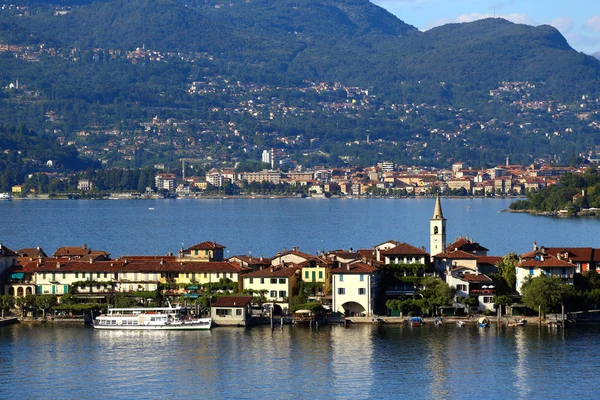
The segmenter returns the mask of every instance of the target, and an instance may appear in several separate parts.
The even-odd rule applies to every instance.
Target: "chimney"
[[[350,271],[350,264],[347,264],[346,267],[347,267],[347,271]]]
[[[272,268],[271,266],[270,272],[274,272],[273,266]]]
[[[537,251],[538,250],[537,243],[535,240],[533,243],[533,251]]]
[[[263,261],[263,257],[261,253],[260,255],[260,261],[262,262]]]
[[[83,245],[83,249],[87,249],[87,244],[84,243]]]
[[[56,267],[57,268],[61,268],[61,266],[60,262],[57,262]]]
[[[89,261],[91,265],[93,263],[93,259],[90,257]]]
[[[160,265],[164,265],[164,260],[165,259],[161,258],[160,263]]]

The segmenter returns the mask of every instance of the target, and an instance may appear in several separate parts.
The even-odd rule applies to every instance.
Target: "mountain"
[[[450,24],[422,33],[367,0],[280,0],[276,2],[265,0],[219,2],[184,0],[104,0],[73,8],[65,16],[51,17],[51,10],[38,10],[28,18],[2,19],[1,38],[8,42],[32,43],[58,47],[134,49],[140,47],[166,52],[206,52],[229,64],[236,63],[250,75],[271,74],[283,81],[309,79],[339,81],[393,91],[401,89],[394,83],[406,80],[441,81],[461,85],[491,88],[500,81],[523,80],[544,81],[560,94],[571,87],[583,85],[590,90],[599,90],[600,63],[572,50],[559,32],[550,26],[533,27],[515,24],[499,19],[490,19],[463,24]]]
[[[26,121],[28,128],[41,130],[78,146],[79,150],[102,161],[137,167],[159,162],[175,163],[182,157],[231,160],[255,157],[262,147],[280,147],[293,158],[312,157],[314,163],[335,164],[343,157],[370,164],[382,159],[445,165],[456,159],[478,163],[499,163],[508,155],[516,162],[532,162],[534,157],[563,157],[596,150],[595,128],[571,111],[587,110],[575,101],[600,97],[600,61],[573,50],[555,28],[548,26],[531,27],[494,18],[461,24],[450,24],[422,32],[366,0],[153,0],[15,0],[0,11],[0,86],[0,114],[7,123],[17,124]],[[139,127],[167,138],[147,139],[151,144],[141,144]],[[367,130],[370,138],[380,144],[368,147],[346,145],[365,140]],[[148,124],[154,119],[184,121],[183,125]],[[541,105],[533,110],[514,105],[538,100]],[[559,120],[549,111],[561,104]],[[302,138],[284,143],[279,139],[283,136]],[[490,98],[490,92],[500,88],[498,97]],[[115,138],[130,133],[131,139]],[[521,82],[514,91],[511,82]],[[427,108],[414,109],[423,102]],[[17,78],[22,85],[14,90]],[[598,116],[590,111],[585,118]]]

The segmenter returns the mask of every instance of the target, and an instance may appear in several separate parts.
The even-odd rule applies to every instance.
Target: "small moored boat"
[[[456,323],[458,327],[465,327],[466,325],[467,324],[463,321],[457,321]]]
[[[422,318],[420,317],[413,317],[410,319],[410,323],[412,327],[420,327],[424,325],[424,322]]]
[[[480,327],[485,328],[490,327],[490,320],[485,317],[480,317],[478,321],[478,327]]]
[[[522,318],[519,319],[515,318],[514,321],[509,321],[508,324],[509,327],[525,326],[525,325],[527,322],[528,321]]]

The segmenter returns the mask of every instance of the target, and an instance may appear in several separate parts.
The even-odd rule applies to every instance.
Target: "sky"
[[[414,26],[423,31],[448,23],[469,22],[479,19],[493,17],[502,17],[512,22],[536,26],[546,24],[551,25],[558,29],[567,40],[571,47],[587,54],[592,54],[600,51],[600,0],[503,0],[499,1],[479,0],[370,0],[375,4],[384,8],[406,23]]]

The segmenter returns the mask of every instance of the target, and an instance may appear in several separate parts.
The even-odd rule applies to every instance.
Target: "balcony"
[[[494,295],[496,294],[496,290],[494,289],[475,289],[470,291],[470,294],[483,295]]]

